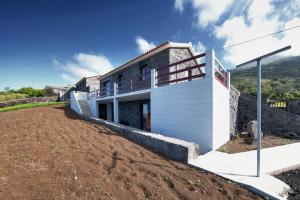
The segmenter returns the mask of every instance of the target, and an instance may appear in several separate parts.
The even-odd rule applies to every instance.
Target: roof
[[[100,77],[99,80],[100,80],[109,76],[117,72],[125,69],[130,66],[158,53],[166,49],[174,47],[177,48],[188,48],[193,56],[196,55],[191,43],[177,43],[168,41],[163,43],[162,43],[146,52],[132,59],[124,64],[105,74]]]
[[[97,75],[95,76],[84,77],[79,80],[79,81],[74,84],[74,85],[78,85],[80,83],[84,80],[88,78],[92,78],[97,77],[98,79],[102,76],[100,75]]]
[[[46,88],[60,89],[61,90],[69,88],[66,86],[56,86],[46,85],[45,88],[48,89]]]

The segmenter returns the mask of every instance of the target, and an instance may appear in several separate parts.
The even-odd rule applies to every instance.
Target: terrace
[[[176,84],[178,84],[190,81],[206,78],[207,75],[206,70],[207,65],[206,63],[208,59],[213,67],[214,78],[225,87],[228,88],[229,82],[228,72],[224,68],[216,57],[212,58],[207,58],[206,53],[203,53],[165,66],[159,66],[153,69],[146,67],[140,76],[131,77],[123,80],[119,80],[115,82],[111,82],[109,81],[106,83],[99,89],[95,91],[88,93],[88,99],[111,99],[115,96],[124,96],[133,94],[150,93],[150,88],[156,88]]]

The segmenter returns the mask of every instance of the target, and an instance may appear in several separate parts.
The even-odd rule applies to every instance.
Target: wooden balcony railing
[[[215,76],[216,80],[217,80],[223,85],[227,88],[228,88],[228,73],[226,71],[216,59],[215,61]]]
[[[133,92],[141,90],[150,89],[151,87],[151,73],[150,69],[144,74],[144,78],[143,81],[140,77],[132,78],[133,79],[119,81],[117,84],[117,94],[125,94],[123,93]]]
[[[160,67],[157,68],[155,77],[156,81],[156,86],[160,86],[167,85],[173,83],[181,82],[185,81],[189,81],[203,77],[206,75],[201,68],[205,67],[205,63],[203,63],[199,64],[199,58],[201,58],[205,56],[205,52],[196,56],[179,61],[166,66]]]

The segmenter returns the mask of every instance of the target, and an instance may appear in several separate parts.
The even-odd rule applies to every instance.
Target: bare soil
[[[284,172],[278,175],[276,175],[276,177],[286,183],[293,189],[294,193],[289,195],[289,200],[300,200],[300,168],[298,169],[293,170],[285,172]]]
[[[107,128],[78,119],[68,107],[58,106],[49,106],[9,112],[0,114],[0,199],[106,199],[206,199],[258,199],[254,194],[239,186],[210,173],[192,168],[181,163],[171,161],[121,137]]]
[[[236,153],[254,150],[256,149],[256,141],[253,142],[253,144],[247,144],[244,142],[244,138],[235,138],[231,140],[218,150],[227,153]],[[266,148],[278,146],[300,142],[300,140],[284,138],[280,136],[268,134],[269,135],[264,135],[262,138],[262,148]]]

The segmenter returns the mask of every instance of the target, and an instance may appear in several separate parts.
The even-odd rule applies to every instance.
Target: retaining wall
[[[300,100],[291,100],[287,102],[288,108],[288,112],[298,115],[300,115]]]
[[[122,136],[136,143],[146,147],[171,159],[182,162],[186,163],[190,160],[194,159],[198,157],[199,148],[196,144],[173,138],[163,136],[159,134],[151,133],[139,130],[125,125],[117,124],[111,122],[96,118],[79,115],[82,119],[101,125],[105,126],[118,133]]]
[[[288,132],[290,131],[300,135],[300,116],[278,109],[270,107],[263,103],[262,106],[262,132],[270,132],[274,134],[279,133]],[[256,120],[256,97],[249,95],[241,94],[239,99],[238,110],[238,127],[239,131],[245,130],[247,123],[251,120]]]
[[[230,135],[233,136],[237,135],[238,132],[237,127],[238,109],[238,105],[239,101],[240,93],[237,89],[232,86],[231,85],[230,92]]]

